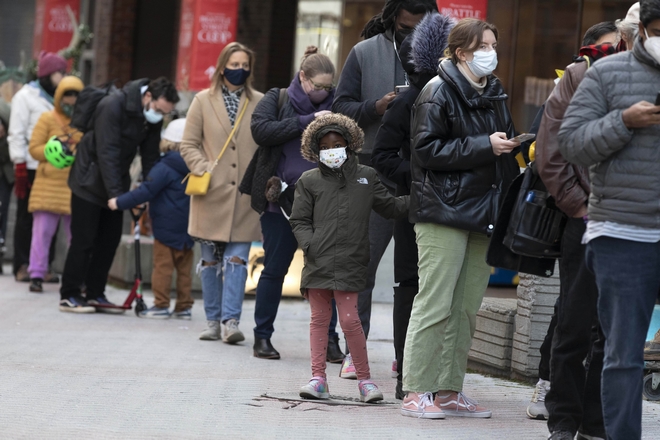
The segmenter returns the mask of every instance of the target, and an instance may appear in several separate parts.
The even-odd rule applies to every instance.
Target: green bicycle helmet
[[[57,168],[59,169],[63,169],[72,165],[76,157],[71,153],[66,144],[64,144],[54,135],[46,144],[44,153],[47,161]]]

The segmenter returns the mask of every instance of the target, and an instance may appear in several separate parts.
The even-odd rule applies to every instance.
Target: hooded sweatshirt
[[[65,140],[69,135],[69,147],[73,152],[82,136],[80,132],[70,127],[70,118],[64,114],[61,107],[63,95],[67,91],[81,91],[85,85],[80,79],[74,76],[66,76],[60,83],[56,89],[54,100],[54,110],[42,114],[34,128],[29,146],[29,155],[39,162],[30,196],[28,208],[29,212],[44,211],[65,215],[70,215],[71,193],[67,183],[71,168],[58,169],[46,160],[44,152],[46,144],[51,137],[55,136]]]

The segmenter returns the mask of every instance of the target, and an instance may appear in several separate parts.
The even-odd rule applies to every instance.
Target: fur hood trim
[[[412,57],[416,72],[436,75],[438,70],[440,59],[444,57],[444,52],[448,45],[448,36],[456,23],[453,18],[435,12],[426,15],[416,27],[413,35],[412,48]]]
[[[311,122],[302,134],[301,149],[302,156],[307,160],[314,163],[318,163],[319,159],[319,139],[330,131],[336,131],[332,129],[329,130],[325,128],[331,126],[337,127],[337,131],[346,139],[348,148],[354,153],[359,153],[362,149],[364,142],[364,133],[354,120],[346,116],[337,113],[333,113],[317,118]]]

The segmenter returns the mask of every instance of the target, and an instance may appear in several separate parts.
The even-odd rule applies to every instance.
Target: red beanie
[[[64,72],[67,68],[67,61],[63,58],[56,54],[51,52],[46,52],[42,51],[40,55],[38,66],[38,71],[37,76],[41,78],[51,75],[53,73],[60,71]]]

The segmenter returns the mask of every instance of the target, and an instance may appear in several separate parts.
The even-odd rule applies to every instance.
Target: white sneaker
[[[207,321],[208,328],[201,333],[199,337],[200,340],[216,340],[220,339],[221,334],[220,323],[219,321]]]
[[[545,405],[545,398],[550,388],[550,381],[540,379],[537,383],[530,403],[527,408],[526,412],[529,418],[539,420],[545,420],[550,416]]]
[[[235,319],[230,319],[223,324],[223,335],[222,339],[224,343],[233,344],[246,340],[243,334],[239,329],[239,321]]]
[[[391,372],[391,377],[396,379],[398,377],[397,368],[397,361],[395,358],[392,363]]]

